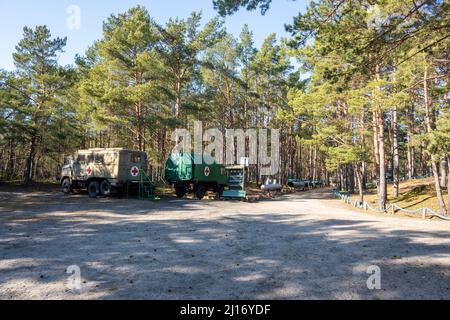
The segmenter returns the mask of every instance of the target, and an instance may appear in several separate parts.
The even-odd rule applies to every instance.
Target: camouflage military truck
[[[140,176],[141,170],[146,170],[148,162],[147,154],[144,152],[116,148],[114,149],[96,149],[80,150],[72,157],[66,157],[61,176],[61,183],[62,191],[67,194],[71,193],[75,189],[87,189],[88,193],[90,197],[107,196],[111,194],[112,189],[120,189],[124,187],[129,183],[140,181]]]

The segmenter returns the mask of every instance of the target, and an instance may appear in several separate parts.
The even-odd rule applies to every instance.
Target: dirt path
[[[330,200],[330,192],[320,191],[285,196],[273,201],[253,203],[183,200],[166,200],[155,203],[121,199],[90,199],[82,195],[67,197],[58,193],[9,193],[0,191],[0,299],[267,299],[450,299],[450,223],[369,215],[351,210],[335,200]],[[381,269],[381,290],[368,290],[366,283],[368,277],[367,268],[375,264]],[[80,266],[81,274],[81,292],[70,290],[66,268],[72,265]]]

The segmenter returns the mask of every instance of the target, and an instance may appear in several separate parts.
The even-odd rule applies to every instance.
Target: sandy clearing
[[[403,299],[450,299],[450,223],[446,222],[370,215],[353,210],[330,198],[330,193],[324,190],[282,196],[276,200],[251,203],[185,200],[164,200],[156,203],[122,199],[90,199],[83,195],[67,197],[58,193],[0,193],[0,299]],[[367,290],[367,267],[377,265],[381,270],[381,290]],[[69,289],[69,275],[65,271],[71,265],[80,266],[82,280],[80,292]]]

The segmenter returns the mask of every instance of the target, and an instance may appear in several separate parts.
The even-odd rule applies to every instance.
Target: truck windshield
[[[141,155],[139,154],[132,154],[131,157],[131,162],[134,163],[141,163]]]
[[[77,160],[76,158],[76,163],[79,164],[84,165],[85,163],[85,156],[83,155],[78,155]]]
[[[72,164],[72,160],[73,158],[69,156],[70,157],[65,157],[64,160],[64,165],[70,165]]]

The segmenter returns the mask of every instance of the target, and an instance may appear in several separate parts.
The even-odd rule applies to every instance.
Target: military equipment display
[[[288,186],[292,188],[298,189],[304,191],[308,189],[317,188],[322,188],[325,184],[325,182],[321,180],[310,180],[292,179],[288,179]]]
[[[245,199],[247,195],[245,188],[245,166],[231,166],[226,168],[228,183],[228,189],[223,192],[222,197],[226,199]]]
[[[208,191],[216,192],[220,197],[222,194],[224,189],[228,182],[225,166],[220,164],[208,165],[203,158],[202,164],[194,164],[194,155],[190,153],[175,153],[170,156],[166,163],[165,174],[165,180],[175,188],[177,197],[182,198],[188,193],[193,193],[197,199],[203,199]]]
[[[322,188],[324,185],[324,181],[320,180],[314,180],[310,183],[312,183],[313,188]]]
[[[110,195],[113,188],[118,189],[128,187],[130,183],[142,183],[142,178],[148,164],[147,154],[144,152],[122,149],[123,148],[115,148],[113,149],[96,149],[80,150],[72,157],[67,157],[64,165],[62,169],[61,180],[62,191],[67,194],[76,189],[87,189],[89,197],[106,196]]]
[[[288,182],[288,186],[294,188],[299,189],[303,191],[309,189],[312,184],[311,181],[307,180],[293,179],[289,179]]]
[[[261,185],[261,190],[266,191],[277,191],[281,192],[282,190],[282,185],[277,182],[277,180],[267,179],[265,183],[266,184]]]

